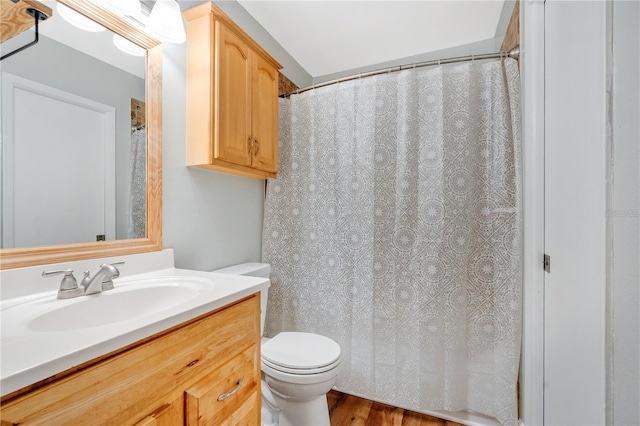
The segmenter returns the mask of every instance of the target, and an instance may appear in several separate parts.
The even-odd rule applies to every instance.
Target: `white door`
[[[114,180],[115,112],[114,108],[3,72],[3,165],[2,169],[3,189],[2,205],[3,247],[7,248],[96,241],[96,236],[102,234],[113,240],[115,227],[112,213],[105,214],[107,208],[113,213],[115,207]]]
[[[607,133],[606,52],[607,48],[606,25],[607,7],[604,1],[587,1],[575,2],[547,0],[545,4],[545,251],[551,258],[550,273],[545,274],[544,297],[544,425],[605,425],[605,331],[606,281],[605,269],[606,147]]]

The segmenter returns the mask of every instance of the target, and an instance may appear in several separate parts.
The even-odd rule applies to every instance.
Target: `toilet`
[[[308,425],[319,426],[330,425],[326,395],[336,382],[341,359],[340,346],[330,338],[317,334],[301,332],[283,332],[270,339],[262,337],[261,344],[262,398],[262,426],[299,426]],[[217,273],[252,276],[269,278],[271,270],[269,263],[245,263],[213,271]],[[268,289],[261,292],[261,336],[263,335],[268,295]]]

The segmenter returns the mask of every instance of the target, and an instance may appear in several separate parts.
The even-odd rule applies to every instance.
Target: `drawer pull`
[[[217,399],[218,401],[222,401],[233,395],[239,391],[241,387],[243,382],[243,378],[240,378],[237,383],[237,384],[236,388],[231,391],[230,392],[221,394]]]

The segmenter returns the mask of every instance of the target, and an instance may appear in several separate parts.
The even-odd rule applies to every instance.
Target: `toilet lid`
[[[282,332],[264,344],[261,349],[262,358],[270,364],[294,370],[304,370],[315,369],[328,366],[336,362],[340,356],[340,347],[336,342],[329,338],[316,334],[300,332]]]

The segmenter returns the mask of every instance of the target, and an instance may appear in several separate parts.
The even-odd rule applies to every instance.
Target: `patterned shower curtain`
[[[314,90],[280,101],[280,175],[268,182],[263,235],[263,261],[271,263],[273,269],[265,334],[296,330],[323,334],[336,340],[342,348],[342,367],[336,386],[339,390],[419,411],[444,410],[472,410],[494,417],[503,424],[517,424],[517,381],[521,340],[521,247],[522,235],[519,88],[518,64],[511,59],[478,61],[427,68],[419,68],[341,83]]]
[[[128,238],[144,238],[146,235],[146,129],[136,129],[131,136],[130,161],[130,177],[129,200],[127,221],[128,229]]]

